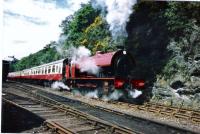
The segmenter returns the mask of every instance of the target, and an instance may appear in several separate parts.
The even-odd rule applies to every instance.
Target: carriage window
[[[49,74],[51,70],[51,66],[49,66],[48,68],[48,72]]]
[[[52,69],[52,73],[55,73],[55,65],[53,65]]]
[[[61,73],[61,67],[59,65],[59,67],[58,70],[59,68],[58,73]]]
[[[56,72],[58,72],[58,65],[56,65]]]
[[[44,69],[42,67],[42,74],[44,74]]]
[[[47,67],[45,67],[45,74],[47,74]]]

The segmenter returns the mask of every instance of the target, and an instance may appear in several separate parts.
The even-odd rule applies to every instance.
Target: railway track
[[[118,134],[129,134],[138,133],[140,132],[135,132],[126,128],[120,127],[101,120],[97,119],[86,114],[62,105],[55,105],[51,103],[45,102],[47,101],[36,100],[27,96],[22,96],[23,92],[19,97],[19,95],[7,92],[4,96],[3,98],[3,102],[8,104],[22,109],[33,113],[37,115],[41,118],[45,120],[44,125],[45,129],[41,132],[43,133],[46,131],[63,134],[76,134],[74,133],[83,134],[92,134],[96,133],[101,134],[111,134],[109,133]]]
[[[108,102],[110,103],[120,105],[122,105],[132,109],[143,111],[145,111],[153,113],[167,116],[172,117],[189,121],[191,121],[193,124],[200,125],[200,111],[188,109],[181,108],[179,107],[175,107],[163,105],[156,103],[150,103],[152,102],[145,103],[142,105],[137,105],[128,103],[113,101],[112,102]]]
[[[130,109],[144,111],[156,114],[157,115],[162,115],[174,118],[181,119],[189,121],[194,124],[196,125],[200,125],[200,111],[197,110],[187,109],[179,107],[175,107],[163,105],[158,103],[153,103],[149,102],[142,104],[144,105],[139,105],[128,103],[116,101],[110,101],[107,103],[119,105],[127,107],[127,109]],[[98,107],[96,108],[104,109],[102,108],[94,105],[93,107]],[[34,89],[34,87],[30,86],[27,87]],[[100,99],[98,99],[98,101],[103,101]],[[104,110],[110,110],[108,109],[104,108],[106,109]],[[25,84],[24,86],[26,86]]]
[[[31,87],[26,85],[15,85],[15,88],[17,88],[26,92],[27,92],[36,98],[43,101],[48,101],[48,103],[52,104],[66,107],[68,109],[72,107],[77,110],[88,114],[91,115],[95,116],[103,120],[109,121],[111,124],[115,124],[115,126],[119,126],[123,124],[123,128],[129,128],[132,132],[151,133],[155,133],[153,134],[160,133],[196,133],[189,130],[176,127],[165,124],[162,123],[149,120],[136,117],[122,113],[112,110],[100,107],[96,107],[77,101],[69,99],[53,94],[45,92],[41,90],[38,90],[32,86]]]

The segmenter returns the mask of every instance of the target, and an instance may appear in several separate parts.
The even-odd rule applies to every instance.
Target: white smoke
[[[102,99],[105,101],[116,100],[118,100],[122,95],[123,97],[123,93],[117,90],[113,90],[115,91],[110,94],[111,95],[106,96],[108,95],[104,95]]]
[[[103,95],[102,99],[103,101],[118,100],[122,95],[123,97],[123,92],[121,92],[117,90],[115,90],[115,91],[108,95]],[[98,90],[94,90],[94,91],[89,92],[86,94],[85,95],[86,97],[91,98],[99,98],[98,95]]]
[[[51,88],[56,89],[60,89],[60,88],[68,90],[70,90],[70,88],[62,82],[59,82],[58,81],[54,82],[51,86]]]
[[[86,97],[91,98],[98,98],[98,90],[96,90],[91,92],[90,92],[85,95]]]
[[[80,91],[78,90],[72,90],[73,95],[77,96],[81,96],[82,95]]]
[[[84,60],[81,65],[80,63],[79,65],[81,73],[82,72],[87,72],[91,74],[97,74],[99,72],[99,68],[95,63],[95,61],[91,59],[86,59],[88,60]]]
[[[64,47],[64,44],[68,37],[69,36],[63,35],[62,35],[58,38],[60,39],[56,42],[55,46],[56,50],[60,55],[61,56],[65,57],[67,54],[67,52]]]
[[[142,92],[135,89],[134,91],[129,90],[129,94],[132,98],[136,98],[140,96],[142,93]]]
[[[90,58],[91,55],[91,51],[84,46],[79,46],[81,47],[75,48],[74,46],[70,46],[66,51],[63,47],[65,46],[63,44],[64,42],[67,38],[67,36],[61,36],[60,40],[57,43],[56,47],[57,53],[58,51],[60,55],[66,58],[72,59],[71,60],[71,64],[75,64],[79,66],[81,72],[88,72],[90,74],[98,74],[100,68],[97,66],[94,59]]]
[[[96,64],[94,60],[95,59],[90,58],[91,54],[91,51],[83,46],[78,47],[80,48],[76,48],[72,47],[71,50],[71,57],[72,59],[71,64],[77,64],[79,67],[81,72],[87,72],[91,74],[97,74],[99,72],[99,68]]]
[[[129,21],[129,17],[130,15],[133,11],[133,4],[134,6],[137,2],[137,0],[94,0],[92,4],[94,8],[98,8],[100,7],[104,12],[106,9],[107,13],[106,16],[106,20],[110,26],[109,30],[111,31],[112,35],[115,40],[119,38],[120,37],[127,37],[127,33],[126,28],[127,22]]]

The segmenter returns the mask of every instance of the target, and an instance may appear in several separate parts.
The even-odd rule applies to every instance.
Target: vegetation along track
[[[65,107],[70,108],[72,107],[77,110],[88,114],[99,118],[102,120],[110,122],[111,124],[115,124],[117,126],[123,126],[123,128],[128,128],[132,131],[134,132],[135,131],[143,133],[154,133],[152,134],[161,133],[194,133],[189,130],[176,127],[161,123],[141,118],[136,117],[122,113],[118,112],[112,110],[99,107],[90,106],[90,105],[83,103],[82,102],[73,100],[63,97],[50,93],[40,90],[38,90],[32,86],[31,87],[23,84],[23,85],[14,84],[15,87],[21,90],[23,90],[30,93],[32,96],[36,97],[41,100],[50,102],[51,104],[58,105],[62,105]]]

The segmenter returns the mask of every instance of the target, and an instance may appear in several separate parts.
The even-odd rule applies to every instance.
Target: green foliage
[[[82,40],[83,42],[84,35],[84,31],[90,24],[94,22],[95,18],[99,15],[99,11],[92,8],[91,4],[86,4],[81,6],[83,7],[77,11],[73,16],[68,17],[62,22],[61,27],[63,30],[63,35],[67,35],[68,38],[67,39],[65,43],[65,44],[67,47],[66,48],[72,45],[76,47],[81,45]]]
[[[165,67],[163,71],[163,73],[164,73],[166,78],[168,79],[175,75],[178,71],[179,67],[180,68],[178,63],[177,63],[175,59],[171,60],[170,60]]]
[[[66,49],[71,46],[73,46],[77,47],[83,45],[85,46],[93,52],[91,53],[95,55],[96,51],[102,51],[115,50],[114,46],[110,45],[111,40],[111,36],[109,30],[108,25],[104,19],[100,16],[100,11],[92,8],[91,4],[85,4],[87,5],[83,5],[81,9],[76,12],[73,16],[68,17],[62,22],[61,26],[63,30],[63,35],[67,35],[67,39],[64,44]]]
[[[85,45],[86,46],[91,50],[93,54],[97,51],[102,51],[104,52],[109,50],[113,50],[115,48],[110,46],[111,37],[110,33],[108,29],[108,26],[106,22],[101,16],[97,16],[92,24],[91,24],[85,29],[84,33],[84,37],[81,43],[81,45]]]
[[[53,48],[53,44],[56,42],[52,42],[49,44],[45,46],[47,47],[43,47],[45,48],[33,54],[28,55],[30,56],[25,57],[20,60],[14,65],[14,69],[15,71],[20,70],[21,70],[35,66],[42,64],[49,63],[47,62],[52,62],[52,61],[60,59],[61,56],[58,54],[55,48],[54,46]]]
[[[127,29],[128,32],[127,47],[130,50],[136,61],[137,66],[134,68],[133,76],[147,79],[153,84],[156,80],[157,75],[165,76],[170,79],[171,78],[178,73],[184,76],[188,75],[188,69],[191,64],[189,63],[188,59],[193,59],[194,55],[200,53],[200,17],[199,11],[200,11],[200,2],[142,2],[134,7],[135,11],[130,17],[130,21],[128,22]],[[174,43],[172,46],[172,41]]]
[[[184,36],[186,35],[184,34],[192,34],[190,33],[194,30],[193,29],[194,24],[199,25],[200,23],[200,15],[199,10],[200,12],[200,6],[199,2],[169,2],[168,5],[168,7],[165,12],[164,17],[166,18],[169,31],[171,32],[171,34],[177,38]]]
[[[170,60],[167,63],[163,70],[163,75],[164,73],[165,78],[169,79],[173,78],[174,75],[179,74],[183,75],[188,78],[189,76],[189,72],[192,65],[192,61],[190,60],[189,62],[189,59],[193,59],[195,55],[197,55],[200,51],[200,13],[199,15],[200,8],[200,4],[197,2],[169,2],[166,10],[163,16],[166,19],[167,25],[169,32],[169,36],[171,39],[167,49],[172,53]]]

